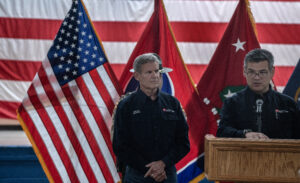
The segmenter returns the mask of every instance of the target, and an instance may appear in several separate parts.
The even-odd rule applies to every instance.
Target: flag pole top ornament
[[[164,67],[162,65],[162,61],[159,55],[155,53],[152,53],[154,56],[158,58],[159,62],[159,72],[162,73],[166,73],[171,72],[174,70],[172,68]],[[133,68],[129,70],[131,71],[129,72],[132,72],[133,74],[134,70]]]

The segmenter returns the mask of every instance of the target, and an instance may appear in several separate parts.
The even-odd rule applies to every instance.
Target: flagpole
[[[257,39],[258,37],[256,27],[255,20],[252,13],[250,6],[250,4],[249,0],[245,0],[246,5],[246,9],[251,23],[256,36]]]

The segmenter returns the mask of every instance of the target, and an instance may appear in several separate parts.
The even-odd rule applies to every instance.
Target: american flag
[[[47,53],[56,34],[71,4],[72,0],[0,0],[0,109],[0,124],[17,124],[15,111],[20,104],[29,86],[43,59]],[[194,0],[190,1],[182,0],[164,0],[165,7],[181,53],[195,83],[198,83],[219,42],[234,11],[238,2],[237,0]],[[119,77],[149,19],[153,12],[154,1],[150,0],[137,1],[133,0],[84,0],[85,4],[97,31],[101,38],[108,57],[115,74]],[[300,0],[250,0],[251,9],[255,20],[259,41],[262,48],[268,49],[274,53],[276,70],[274,80],[276,86],[279,90],[285,86],[300,56]]]
[[[31,85],[21,105],[18,110],[18,117],[24,130],[29,138],[45,172],[50,182],[119,182],[120,178],[115,166],[115,158],[113,154],[109,131],[111,127],[111,114],[115,104],[119,98],[121,91],[118,85],[117,80],[113,73],[103,49],[83,4],[80,0],[75,0],[62,23],[50,49],[38,72],[35,76]]]

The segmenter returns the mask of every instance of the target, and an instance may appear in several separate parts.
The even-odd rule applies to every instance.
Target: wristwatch
[[[247,134],[245,133],[252,132],[252,130],[250,129],[244,129],[243,131],[243,135],[245,138],[246,136],[245,135]]]

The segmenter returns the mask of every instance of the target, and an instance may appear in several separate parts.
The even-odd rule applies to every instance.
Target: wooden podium
[[[212,135],[205,135],[205,173],[208,179],[208,180],[223,181],[245,182],[268,183],[282,182],[283,183],[300,183],[300,140],[281,140],[277,139],[261,140],[252,140],[241,138],[217,138]]]

